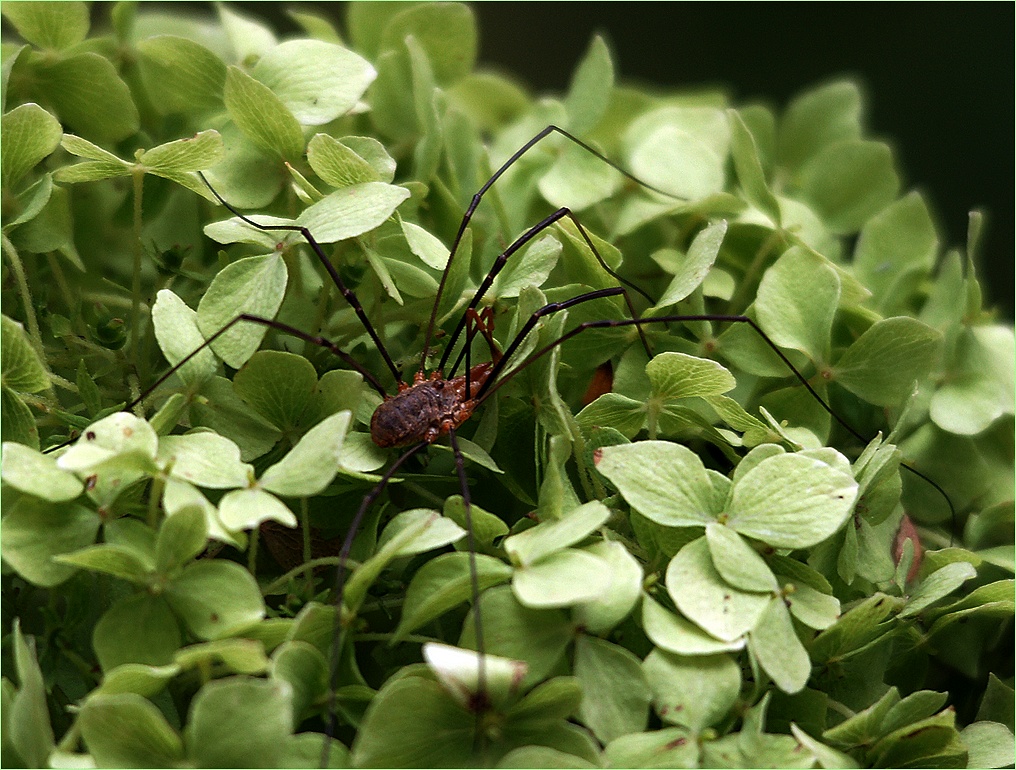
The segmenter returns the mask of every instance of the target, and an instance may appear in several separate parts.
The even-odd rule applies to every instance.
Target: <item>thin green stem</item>
[[[148,500],[147,521],[148,525],[154,529],[157,527],[158,521],[160,503],[165,485],[165,479],[171,470],[172,462],[171,460],[165,471],[166,476],[155,476],[153,479]]]
[[[31,342],[47,370],[49,369],[45,362],[44,349],[39,325],[36,316],[24,267],[17,250],[4,233],[2,239],[3,249],[11,264],[24,308],[26,322]]]
[[[321,567],[329,567],[338,566],[341,560],[339,556],[329,556],[310,560],[305,563],[293,568],[272,582],[262,590],[262,594],[266,596],[279,592],[286,584],[307,570],[312,570]],[[346,559],[347,568],[351,569],[358,565],[358,562]]]
[[[53,252],[47,252],[46,257],[51,273],[68,309],[68,314],[78,333],[82,337],[87,336],[87,327],[80,311],[80,297],[76,298],[69,285],[61,265]]]
[[[248,548],[248,570],[252,575],[256,577],[257,572],[256,568],[260,535],[260,528],[256,527],[251,530]]]
[[[738,284],[737,288],[727,304],[727,314],[741,314],[748,304],[747,296],[757,283],[757,278],[763,267],[765,261],[778,243],[782,241],[783,234],[781,230],[773,230],[761,244],[754,257]]]
[[[136,167],[132,175],[133,185],[133,231],[132,248],[133,264],[131,293],[132,297],[130,341],[132,362],[131,389],[133,394],[135,387],[140,394],[140,382],[147,381],[147,373],[142,370],[145,358],[140,348],[140,335],[142,296],[141,278],[143,247],[142,237],[143,219],[143,198],[144,170]]]
[[[307,566],[312,557],[311,529],[308,503],[306,497],[300,498],[300,519],[303,547],[303,559],[307,581],[312,581],[312,568]]]

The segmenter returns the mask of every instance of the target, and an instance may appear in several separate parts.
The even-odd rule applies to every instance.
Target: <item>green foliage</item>
[[[889,146],[868,138],[858,86],[843,80],[814,87],[778,112],[762,104],[734,105],[722,91],[648,92],[623,84],[604,39],[594,37],[563,96],[536,99],[509,77],[476,69],[478,32],[470,9],[458,3],[350,4],[343,32],[312,12],[293,13],[308,36],[283,42],[264,24],[219,5],[212,20],[125,3],[111,7],[112,32],[91,29],[85,3],[6,2],[2,12],[20,40],[3,43],[2,579],[5,611],[0,756],[8,766],[315,766],[350,766],[937,766],[1006,766],[1014,755],[1010,641],[1013,610],[1013,331],[984,309],[974,267],[981,216],[973,212],[967,245],[944,253],[925,198],[905,189]],[[394,394],[389,366],[299,229],[307,227],[407,378],[436,353],[421,348],[445,267],[434,345],[443,346],[499,252],[561,205],[573,212],[514,253],[482,299],[503,351],[538,307],[629,281],[637,313],[719,318],[643,325],[649,357],[634,326],[589,329],[524,369],[478,409],[459,435],[473,504],[464,506],[453,456],[443,439],[402,466],[352,539],[342,607],[334,606],[334,565],[354,512],[397,454],[376,447],[368,431],[380,394],[313,337],[349,354]],[[520,346],[515,363],[586,321],[630,318],[632,308],[613,295],[545,316]],[[494,171],[551,122],[575,134],[654,190],[553,132],[494,182],[451,255],[463,212]],[[226,212],[199,174],[257,223],[287,228],[265,232]],[[607,393],[589,384],[605,362],[613,375]],[[746,314],[781,351],[779,355],[749,325],[722,319]],[[471,363],[487,360],[487,341],[475,334]],[[322,734],[333,705],[339,727],[328,743]],[[241,313],[278,321],[278,327],[236,319]],[[122,410],[155,383],[143,406]],[[832,419],[816,393],[855,431]]]

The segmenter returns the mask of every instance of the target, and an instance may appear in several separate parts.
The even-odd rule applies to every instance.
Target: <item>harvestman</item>
[[[406,448],[361,502],[341,546],[336,577],[336,639],[332,645],[330,696],[326,734],[333,735],[336,724],[335,695],[341,627],[341,610],[350,548],[367,511],[405,462],[444,435],[448,435],[464,505],[474,606],[480,592],[476,568],[469,488],[456,430],[493,394],[522,369],[586,329],[635,326],[647,353],[651,353],[642,325],[702,321],[741,323],[750,326],[832,418],[859,441],[868,440],[836,413],[753,319],[743,315],[668,315],[639,319],[625,286],[651,300],[646,293],[617,274],[603,260],[583,226],[568,208],[563,206],[524,232],[497,257],[451,334],[436,369],[428,377],[423,366],[433,341],[439,304],[454,259],[468,225],[484,194],[522,155],[551,133],[558,133],[644,188],[673,197],[638,179],[564,129],[551,125],[537,134],[510,157],[475,194],[460,223],[434,301],[424,339],[421,365],[410,386],[403,382],[399,370],[353,291],[347,287],[311,232],[301,225],[263,225],[239,212],[208,185],[216,199],[243,222],[262,231],[293,231],[302,235],[374,343],[397,385],[397,393],[391,396],[373,373],[332,342],[278,321],[247,314],[237,316],[169,370],[127,408],[143,401],[178,369],[237,323],[246,322],[269,327],[329,350],[359,373],[384,399],[372,416],[370,429],[373,442],[383,448]],[[534,237],[565,217],[570,219],[605,271],[623,285],[583,293],[566,300],[543,305],[524,323],[502,353],[492,338],[490,314],[475,310],[509,259]],[[542,318],[592,300],[621,295],[633,316],[627,319],[586,321],[517,362],[512,359]],[[480,612],[474,612],[480,693],[484,692],[484,654]],[[470,349],[477,333],[486,339],[492,360],[471,366]],[[903,462],[901,466],[931,484],[954,509],[941,486]],[[464,343],[446,378],[444,373],[453,350],[464,332]],[[478,716],[488,706],[481,699],[473,705]],[[454,375],[464,361],[464,374]]]

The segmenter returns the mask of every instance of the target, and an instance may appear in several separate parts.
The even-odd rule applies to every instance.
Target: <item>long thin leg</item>
[[[135,399],[124,406],[124,411],[130,411],[150,397],[155,390],[203,350],[207,348],[217,339],[236,324],[242,322],[254,323],[273,328],[328,350],[348,364],[362,375],[366,381],[383,397],[387,396],[385,389],[374,375],[351,356],[336,345],[323,337],[309,334],[282,322],[248,314],[241,314],[218,330],[200,345],[167,371]],[[46,449],[45,453],[56,451],[74,442],[77,438],[74,437]]]
[[[519,347],[541,319],[552,314],[592,300],[624,293],[624,289],[620,287],[612,287],[582,294],[561,302],[550,303],[536,310],[517,333],[500,358],[493,366],[484,384],[477,392],[476,399],[478,403],[485,399],[485,393],[497,388],[492,386]],[[527,359],[509,374],[509,378],[531,361]]]
[[[499,363],[493,367],[485,383],[479,390],[476,397],[476,408],[517,373],[541,357],[583,331],[592,328],[609,328],[656,323],[672,323],[702,321],[745,323],[755,330],[763,341],[783,362],[796,379],[801,383],[824,410],[849,433],[864,444],[870,441],[833,410],[789,359],[758,325],[753,319],[742,315],[714,315],[710,314],[659,316],[651,318],[589,321],[580,324],[557,339],[531,354],[503,377],[498,378],[516,343],[520,343],[520,336],[529,331],[535,325],[537,316],[541,311],[554,312],[563,308],[558,306],[566,303],[554,303],[538,310],[520,332]],[[957,521],[957,513],[951,499],[942,487],[928,476],[905,462],[901,462],[901,467],[926,482],[942,495],[950,510],[954,528]],[[583,301],[590,295],[581,295],[570,301]]]
[[[497,258],[467,307],[467,312],[476,308],[510,257],[540,233],[564,217],[568,217],[573,222],[602,267],[615,279],[633,288],[652,302],[651,298],[641,289],[627,281],[610,268],[602,258],[585,229],[568,208],[561,208],[530,228],[504,250]],[[453,347],[465,325],[467,317],[464,313],[451,336],[440,361],[438,368],[443,371]],[[623,295],[630,312],[634,319],[638,317],[628,292],[622,288],[619,293]],[[649,344],[640,327],[640,337],[648,355],[651,355]],[[461,354],[450,370],[449,377],[456,370],[461,358]]]
[[[329,695],[325,737],[322,753],[322,767],[326,766],[329,748],[329,739],[334,735],[337,723],[336,706],[336,694],[341,645],[343,596],[347,573],[346,564],[357,532],[369,507],[378,498],[400,467],[411,457],[427,446],[427,442],[420,442],[412,447],[395,460],[372,490],[363,499],[348,529],[339,553],[339,562],[336,570],[335,599],[336,614],[334,623],[333,644],[330,654],[329,667]],[[475,576],[475,566],[473,572]]]
[[[140,396],[125,407],[128,411],[143,401],[159,386],[195,356],[210,345],[233,326],[240,322],[255,323],[284,332],[312,344],[325,348],[344,361],[361,374],[368,383],[383,396],[387,395],[383,387],[374,375],[351,356],[323,337],[309,334],[282,322],[248,314],[241,314],[210,336],[207,340],[186,356],[158,379]]]
[[[401,374],[391,358],[387,350],[367,316],[355,293],[345,285],[334,266],[325,254],[322,248],[307,228],[299,225],[263,225],[243,214],[230,204],[215,190],[200,170],[198,174],[218,201],[233,214],[249,225],[265,232],[280,231],[297,232],[306,240],[344,298],[354,311],[378,349],[396,382],[401,382]]]
[[[478,728],[483,714],[489,704],[486,695],[486,677],[485,654],[482,627],[482,620],[479,602],[480,588],[476,560],[476,545],[472,522],[470,493],[464,467],[463,456],[459,448],[455,431],[453,427],[448,434],[455,461],[463,502],[470,566],[471,589],[473,605],[474,629],[478,656],[477,699],[473,704]],[[474,734],[474,750],[479,750],[482,733],[477,729]]]
[[[490,178],[473,197],[464,215],[451,247],[448,261],[439,284],[424,340],[424,351],[428,350],[433,336],[438,307],[449,273],[451,265],[466,229],[483,196],[494,183],[526,152],[551,133],[558,133],[601,160],[630,180],[640,186],[671,198],[675,196],[641,180],[590,146],[567,131],[555,125],[548,125],[512,155]],[[619,277],[607,268],[612,275]]]

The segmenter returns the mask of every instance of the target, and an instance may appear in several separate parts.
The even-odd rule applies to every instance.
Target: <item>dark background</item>
[[[611,44],[619,78],[666,87],[722,85],[736,104],[761,99],[781,110],[795,93],[841,74],[857,78],[865,89],[868,131],[896,148],[905,189],[918,188],[928,197],[945,248],[965,244],[968,210],[985,209],[989,220],[980,255],[980,276],[990,302],[1011,319],[1013,312],[1014,233],[1013,229],[1014,5],[1010,3],[713,3],[571,2],[561,3],[475,2],[481,36],[480,62],[514,73],[537,92],[563,92],[593,33],[602,32]],[[284,32],[297,30],[284,14],[285,3],[240,3]],[[322,3],[308,7],[332,17],[344,28],[345,3]]]
[[[594,32],[604,32],[611,44],[620,77],[667,86],[722,85],[736,103],[761,99],[781,109],[794,94],[817,83],[844,74],[859,79],[867,96],[867,124],[871,133],[895,147],[905,189],[918,188],[928,197],[945,247],[965,244],[968,210],[978,207],[989,215],[978,267],[988,297],[1011,319],[1013,312],[1014,231],[1013,227],[1014,5],[1010,3],[631,3],[519,3],[483,2],[473,5],[481,21],[481,60],[512,70],[538,90],[562,91]]]

